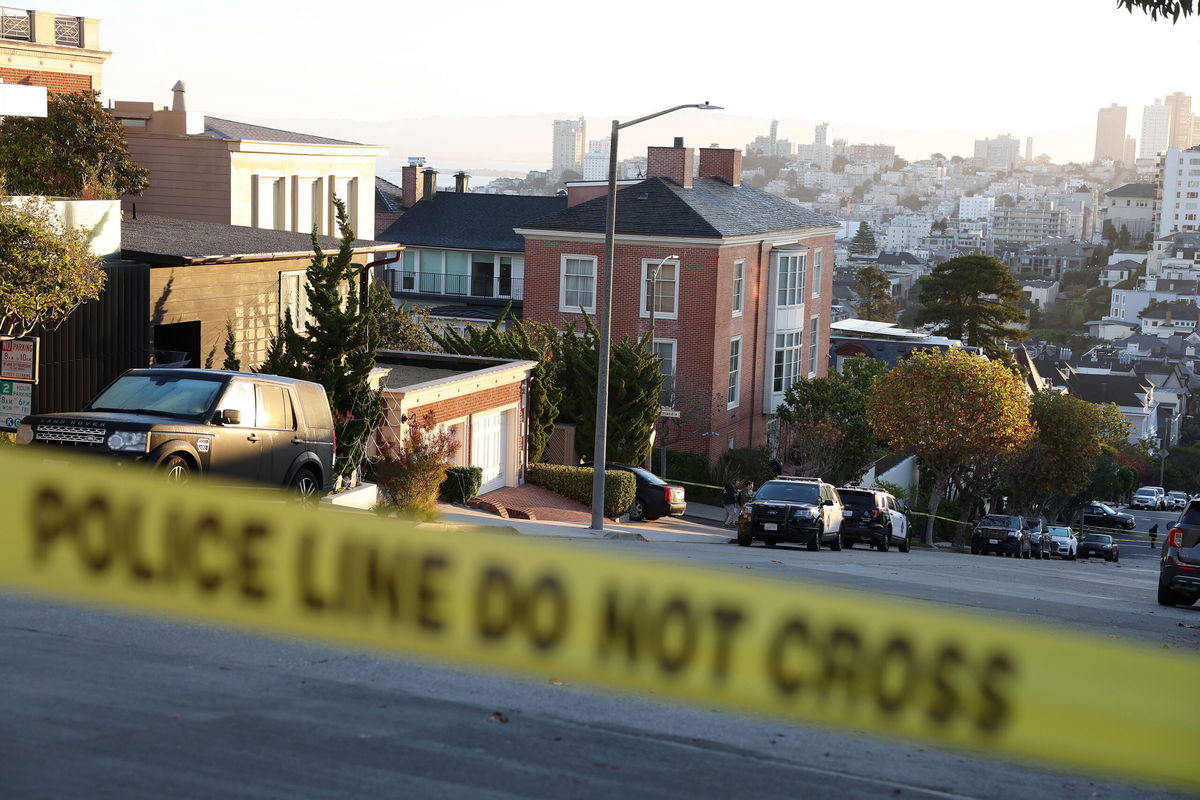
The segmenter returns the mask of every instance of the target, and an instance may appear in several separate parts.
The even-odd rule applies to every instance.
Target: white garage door
[[[472,417],[472,465],[482,468],[482,485],[479,493],[484,493],[504,486],[506,477],[504,468],[506,460],[505,446],[506,440],[506,414],[502,412],[490,415]]]

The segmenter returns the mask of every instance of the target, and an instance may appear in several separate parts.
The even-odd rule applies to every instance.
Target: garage
[[[481,494],[506,485],[506,473],[505,469],[507,449],[505,445],[507,438],[506,412],[472,416],[471,423],[471,463],[482,469]]]

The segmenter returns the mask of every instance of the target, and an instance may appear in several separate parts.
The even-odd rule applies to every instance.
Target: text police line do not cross
[[[1017,622],[809,584],[792,584],[641,559],[635,561],[528,538],[427,529],[398,521],[247,499],[195,482],[183,487],[165,485],[155,476],[82,461],[63,470],[26,453],[0,455],[0,499],[13,521],[0,534],[0,581],[39,592],[274,632],[566,678],[754,711],[1085,767],[1100,763],[1119,775],[1194,782],[1190,769],[1173,755],[1175,742],[1200,735],[1200,723],[1172,700],[1172,690],[1200,673],[1200,660]],[[1154,674],[1116,697],[1107,688],[1113,674]],[[1104,664],[1106,669],[1072,674],[1063,664]]]

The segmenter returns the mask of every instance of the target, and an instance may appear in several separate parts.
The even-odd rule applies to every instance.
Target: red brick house
[[[724,448],[761,446],[766,440],[767,425],[787,387],[800,378],[826,374],[836,221],[741,183],[741,152],[732,149],[702,148],[696,175],[693,151],[677,139],[674,147],[649,147],[647,179],[618,191],[612,325],[614,340],[647,332],[651,297],[655,302],[655,347],[670,378],[664,400],[682,413],[685,439],[674,446],[716,458]],[[531,222],[516,231],[525,238],[525,318],[563,326],[597,310],[602,269],[606,197],[593,197]],[[652,283],[649,278],[661,260],[671,256]]]

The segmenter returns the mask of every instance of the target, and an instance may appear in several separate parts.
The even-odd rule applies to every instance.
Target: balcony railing
[[[385,274],[386,284],[393,295],[440,295],[450,298],[473,299],[510,299],[516,301],[523,300],[523,279],[508,277],[423,273],[401,270],[388,270]]]
[[[32,13],[26,10],[4,7],[0,7],[0,39],[32,41]]]
[[[60,46],[71,47],[82,47],[82,21],[80,17],[57,16],[54,23],[55,37],[55,43]]]

